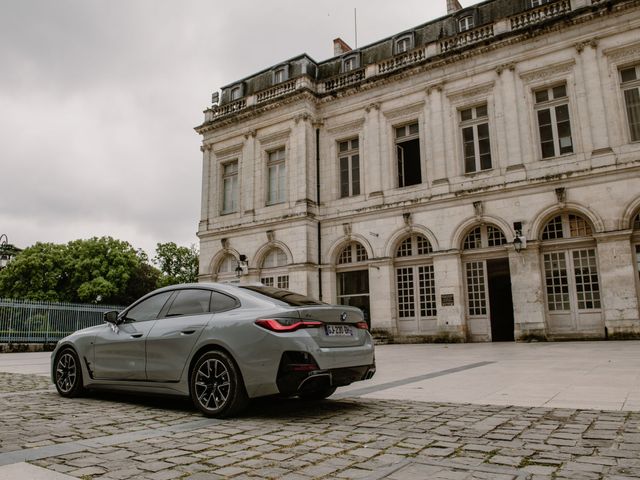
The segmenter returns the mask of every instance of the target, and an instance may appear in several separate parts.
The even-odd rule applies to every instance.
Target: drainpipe
[[[318,214],[317,231],[317,240],[318,250],[317,254],[318,264],[318,277],[319,287],[318,291],[319,299],[321,302],[323,298],[322,280],[321,257],[322,248],[321,239],[321,225],[319,212],[320,208],[320,129],[316,127],[316,194]]]

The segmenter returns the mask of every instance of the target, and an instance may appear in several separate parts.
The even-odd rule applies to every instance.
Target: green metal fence
[[[0,299],[0,343],[53,343],[73,332],[80,329],[103,323],[103,313],[112,310],[124,310],[121,306],[75,304],[67,303],[56,303],[8,299]]]

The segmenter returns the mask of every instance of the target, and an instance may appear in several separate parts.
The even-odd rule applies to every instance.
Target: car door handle
[[[194,333],[196,331],[194,330],[185,330],[181,331],[181,334],[185,335],[189,335]]]
[[[143,335],[143,333],[134,333],[136,334],[131,334],[131,337],[134,338],[141,338]]]

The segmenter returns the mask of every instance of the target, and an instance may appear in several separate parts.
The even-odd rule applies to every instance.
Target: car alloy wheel
[[[59,353],[55,365],[55,386],[60,395],[67,397],[73,397],[81,394],[83,389],[82,384],[82,373],[80,364],[77,356],[73,350],[67,348]]]
[[[234,361],[225,353],[218,351],[213,351],[202,354],[196,363],[191,376],[191,393],[193,402],[198,409],[208,416],[217,417],[226,417],[236,413],[246,406],[248,399],[242,378]]]

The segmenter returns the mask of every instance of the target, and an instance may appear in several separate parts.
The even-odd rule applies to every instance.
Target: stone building
[[[622,338],[640,335],[640,0],[489,0],[464,9],[455,1],[448,1],[450,14],[354,51],[338,38],[334,57],[320,63],[303,54],[226,86],[196,130],[203,139],[202,212],[198,233],[201,247],[200,279],[204,281],[260,281],[332,302],[360,306],[369,317],[372,330],[399,339],[480,341],[577,338]]]

